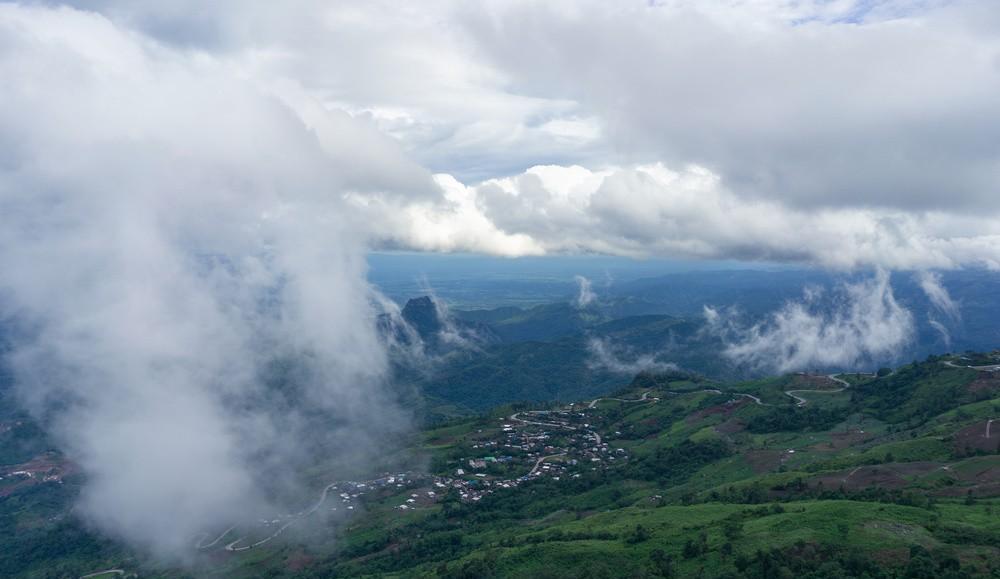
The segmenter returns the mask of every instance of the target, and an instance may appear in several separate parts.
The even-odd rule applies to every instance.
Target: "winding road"
[[[254,543],[237,547],[247,537],[240,537],[233,541],[225,545],[224,550],[235,552],[244,551],[264,545],[278,536],[287,528],[297,522],[315,513],[325,502],[330,491],[336,488],[337,483],[329,483],[321,492],[319,500],[311,507],[307,510],[300,513],[282,525],[272,534]],[[204,550],[210,548],[215,545],[227,535],[236,528],[236,524],[227,529],[214,540],[210,543],[203,545],[204,537],[194,546],[199,550]]]
[[[536,462],[531,470],[526,476],[531,476],[535,474],[541,467],[544,462],[549,459],[561,456],[565,456],[567,453],[564,452],[551,455],[540,457]]]
[[[531,421],[523,419],[517,416],[523,412],[519,412],[512,414],[509,418],[509,420],[523,423],[525,424],[537,425],[558,428],[565,428],[571,430],[577,430],[577,428],[566,424]],[[549,413],[549,411],[524,411],[525,414],[538,413]]]
[[[808,402],[808,400],[797,395],[794,393],[834,393],[843,391],[851,386],[846,380],[839,378],[837,374],[832,374],[825,377],[843,385],[843,387],[836,389],[797,389],[785,391],[784,394],[794,399],[797,407],[804,407]]]
[[[529,421],[518,417],[521,412],[512,414],[509,418],[509,420],[526,424],[550,427],[555,428],[562,428],[570,430],[580,430],[577,428],[570,425],[558,423],[549,423],[545,422]],[[597,447],[602,444],[602,438],[596,431],[585,429],[584,431],[590,434],[595,438]],[[551,411],[526,411],[523,413],[548,413]]]
[[[636,402],[641,402],[649,400],[650,391],[645,391],[640,398],[636,399],[625,399],[609,397],[603,398],[599,398],[592,400],[586,408],[591,409],[595,407],[597,403],[603,400],[612,400],[629,403]],[[660,399],[655,397],[650,400],[654,401],[658,401]]]
[[[980,371],[995,372],[1000,372],[1000,364],[990,365],[975,366],[969,365],[958,365],[950,360],[944,360],[943,363],[944,365],[955,368],[965,368],[972,369]]]
[[[214,540],[210,543],[206,544],[203,544],[204,538],[208,537],[208,533],[203,533],[201,539],[196,543],[195,548],[199,550],[202,550],[210,548],[216,544],[234,529],[235,529],[236,525],[233,525],[224,531]]]

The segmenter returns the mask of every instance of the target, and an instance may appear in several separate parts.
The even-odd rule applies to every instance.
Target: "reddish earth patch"
[[[828,451],[841,450],[871,439],[875,436],[871,434],[863,431],[854,430],[846,432],[838,432],[830,433],[831,441],[816,444],[812,448],[819,451]]]
[[[1000,482],[993,482],[991,483],[979,484],[968,486],[955,486],[942,489],[933,493],[935,496],[948,497],[964,497],[970,494],[975,497],[993,497],[1000,496]]]
[[[782,463],[786,455],[785,451],[775,450],[756,450],[747,452],[744,456],[746,461],[755,474],[760,474],[770,472],[777,469]]]
[[[715,429],[718,433],[725,435],[731,435],[745,430],[746,424],[741,420],[737,418],[732,418],[716,426]]]
[[[986,438],[988,421],[983,421],[969,426],[955,433],[953,440],[954,451],[962,455],[971,455],[979,451],[990,454],[997,453],[1000,448],[1000,420],[994,420],[989,426],[990,437]]]
[[[979,372],[975,380],[970,383],[967,388],[969,392],[974,394],[987,393],[987,394],[1000,392],[1000,379],[995,372]]]
[[[884,565],[897,566],[901,566],[908,563],[910,557],[908,548],[897,548],[895,549],[884,549],[875,551],[870,555],[875,562]]]
[[[698,421],[709,416],[718,415],[729,417],[737,410],[750,402],[750,400],[742,397],[722,404],[709,407],[696,412],[685,418],[687,424],[693,424]]]
[[[811,389],[837,389],[844,388],[842,384],[824,375],[798,374],[794,377],[792,384],[794,388]]]
[[[885,466],[891,467],[897,473],[904,477],[910,477],[923,476],[941,468],[942,464],[938,462],[924,461],[915,461],[917,462],[899,463],[894,463]]]
[[[55,483],[60,484],[65,476],[73,473],[76,469],[75,465],[56,453],[49,452],[38,456],[25,463],[5,466],[0,472],[3,479],[4,486],[0,488],[0,497],[7,497],[21,487],[45,483]]]
[[[299,550],[289,556],[285,561],[285,565],[288,570],[295,572],[301,571],[312,564],[314,562],[314,558],[303,551]]]
[[[905,487],[909,482],[890,465],[873,465],[859,467],[815,477],[808,481],[809,486],[814,487],[822,486],[826,490],[834,490],[842,487],[846,490],[860,490],[870,487],[879,487],[889,489],[899,489]]]

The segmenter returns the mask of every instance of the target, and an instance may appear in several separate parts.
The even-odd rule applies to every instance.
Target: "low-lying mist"
[[[9,358],[19,398],[87,477],[77,512],[101,530],[170,561],[190,556],[197,536],[264,513],[294,512],[316,499],[315,488],[330,480],[301,480],[306,470],[347,477],[375,463],[384,442],[407,429],[409,421],[388,387],[386,353],[374,327],[376,296],[365,281],[364,234],[345,214],[342,191],[362,187],[367,170],[375,187],[385,187],[391,168],[360,166],[332,155],[295,111],[267,90],[243,80],[230,66],[201,55],[174,52],[118,29],[99,16],[72,11],[8,6],[0,8],[0,74],[6,79],[0,95],[0,132],[5,156],[0,161],[0,305],[15,344]],[[323,138],[347,142],[364,136],[365,129],[345,124]]]

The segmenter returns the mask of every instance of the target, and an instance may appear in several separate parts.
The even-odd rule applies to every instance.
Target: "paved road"
[[[850,387],[850,383],[843,379],[838,377],[838,374],[831,374],[826,377],[843,385],[846,388]]]
[[[833,393],[840,392],[850,387],[850,384],[846,381],[840,378],[838,378],[836,374],[832,374],[825,377],[844,385],[843,387],[836,389],[798,389],[785,391],[784,394],[796,400],[796,407],[804,407],[809,402],[806,399],[796,395],[795,393]]]
[[[863,468],[863,466],[859,466],[855,468],[845,477],[841,480],[845,483],[857,472],[861,469]]]
[[[331,489],[335,488],[337,483],[329,483],[321,492],[319,500],[311,507],[307,510],[300,513],[277,529],[274,533],[254,543],[248,545],[238,546],[246,537],[240,537],[224,546],[224,550],[237,552],[248,550],[263,545],[277,537],[288,527],[304,518],[309,516],[316,512],[325,502]],[[199,549],[206,549],[211,547],[217,543],[230,532],[234,529],[236,524],[225,531],[212,542],[206,545],[202,545],[200,541],[195,547]]]
[[[98,577],[102,575],[111,574],[124,575],[125,571],[121,569],[110,569],[81,576],[81,579],[86,579],[94,577]]]
[[[201,550],[208,549],[216,544],[224,537],[228,534],[234,529],[236,525],[227,528],[227,529],[214,540],[210,543],[206,544],[203,544],[204,538],[208,537],[207,533],[203,533],[201,539],[196,543],[195,548]]]
[[[597,398],[590,402],[587,408],[594,408],[599,401],[604,400],[614,400],[622,402],[639,402],[646,401],[650,393],[649,391],[643,393],[641,397],[637,399],[632,399],[610,398],[612,397],[604,398]],[[652,398],[653,401],[658,401],[658,398]]]
[[[958,365],[950,360],[944,360],[943,363],[948,366],[955,368],[967,368],[981,371],[996,372],[1000,372],[1000,364],[992,365],[973,366],[969,365]]]
[[[521,412],[513,413],[509,418],[509,420],[528,424],[544,426],[556,428],[564,428],[572,430],[576,430],[576,427],[557,423],[553,423],[533,421],[526,420],[518,417]],[[531,413],[536,411],[527,411],[526,414]]]
[[[562,428],[570,430],[578,430],[576,427],[569,425],[557,423],[539,422],[535,421],[529,421],[518,417],[521,412],[510,415],[509,420],[534,425],[544,426],[552,428]],[[590,430],[584,430],[595,437],[597,447],[602,444],[602,438],[596,431]],[[548,411],[528,411],[524,413],[534,412],[543,413],[548,413]]]
[[[536,462],[531,470],[526,476],[531,476],[535,474],[541,467],[544,462],[549,459],[561,456],[564,456],[568,453],[561,453],[540,457]]]
[[[770,404],[763,403],[758,396],[745,393],[733,393],[736,395],[744,397],[749,398],[754,401],[757,405],[766,406],[770,406]]]

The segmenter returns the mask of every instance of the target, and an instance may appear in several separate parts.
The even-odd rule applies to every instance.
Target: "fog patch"
[[[371,466],[385,442],[410,424],[387,385],[387,355],[375,328],[377,298],[365,281],[364,232],[348,215],[340,192],[348,185],[362,188],[365,174],[393,173],[392,166],[369,166],[331,156],[296,111],[209,56],[167,50],[90,13],[0,5],[0,73],[6,80],[0,95],[0,134],[4,134],[0,174],[0,295],[4,296],[0,317],[14,319],[9,357],[19,398],[87,476],[77,512],[104,532],[173,562],[192,556],[196,536],[260,516],[296,512],[316,500],[315,483],[299,479],[306,466],[329,477],[351,476]],[[341,126],[340,139],[364,138],[364,127]]]
[[[637,353],[630,348],[614,344],[609,340],[601,338],[591,338],[588,342],[588,350],[590,354],[588,365],[591,369],[606,370],[618,374],[633,376],[643,372],[663,372],[677,370],[678,366],[673,363],[660,360],[656,355]]]
[[[578,292],[574,302],[575,306],[581,309],[586,307],[596,301],[597,297],[592,288],[592,281],[581,275],[575,275],[574,280],[577,284],[578,288]]]
[[[789,302],[758,323],[747,325],[732,313],[705,306],[706,327],[725,341],[724,355],[737,365],[755,371],[771,371],[784,372],[816,368],[857,369],[893,359],[912,341],[914,334],[913,315],[896,301],[890,283],[890,274],[879,270],[872,278],[858,283],[846,283],[827,293],[808,289],[801,300]]]

